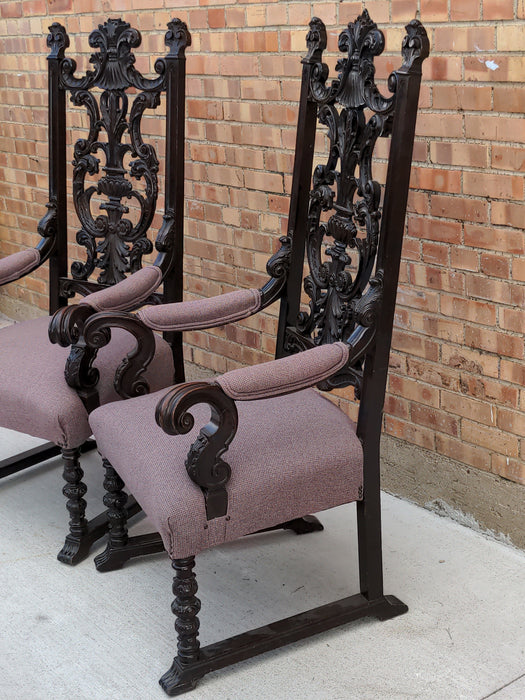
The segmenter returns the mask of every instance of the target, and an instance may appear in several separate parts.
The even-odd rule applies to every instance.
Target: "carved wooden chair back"
[[[49,195],[48,212],[39,225],[41,256],[50,260],[50,314],[66,304],[74,294],[86,295],[119,282],[142,267],[142,258],[156,249],[157,253],[148,282],[150,288],[163,287],[163,294],[153,292],[141,300],[141,304],[178,301],[182,299],[184,120],[185,88],[185,49],[191,41],[185,24],[179,20],[169,21],[165,41],[170,51],[155,62],[156,78],[146,78],[136,68],[134,50],[141,45],[141,33],[120,19],[109,19],[90,34],[88,43],[94,50],[90,58],[92,68],[80,76],[76,75],[76,62],[66,54],[70,42],[64,26],[52,23],[47,41],[50,51],[48,58],[49,98]],[[66,106],[68,97],[76,107],[84,107],[88,123],[87,131],[75,142],[72,155],[73,175],[71,197],[80,225],[76,238],[77,245],[85,248],[85,259],[69,262],[67,240],[68,218],[66,163],[71,160],[67,146],[68,116]],[[166,99],[164,201],[163,223],[156,235],[152,235],[151,229],[160,189],[158,156],[153,145],[144,139],[142,131],[143,116],[159,108],[163,93]],[[178,356],[182,354],[180,334],[176,338]],[[128,216],[129,204],[138,211],[134,217]]]

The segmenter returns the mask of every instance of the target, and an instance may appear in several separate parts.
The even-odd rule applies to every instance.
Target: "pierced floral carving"
[[[378,138],[391,136],[399,74],[420,73],[422,60],[428,55],[428,39],[422,25],[416,20],[410,23],[402,47],[403,66],[388,79],[389,96],[384,96],[376,86],[374,59],[383,52],[385,41],[382,33],[365,11],[339,35],[338,48],[344,55],[336,63],[337,78],[330,80],[328,68],[322,61],[322,52],[326,45],[326,30],[320,20],[312,20],[307,38],[308,54],[303,62],[314,64],[310,74],[309,99],[318,104],[318,121],[326,127],[329,148],[327,160],[315,167],[308,214],[306,244],[309,272],[303,283],[309,300],[308,309],[300,312],[295,327],[286,329],[284,349],[291,353],[315,345],[338,341],[348,342],[351,349],[348,365],[323,388],[331,388],[353,384],[359,392],[365,355],[375,337],[375,328],[383,292],[383,271],[377,268],[377,255],[381,225],[382,189],[373,172],[373,157]]]
[[[101,284],[111,284],[121,281],[127,274],[140,268],[143,256],[151,252],[153,247],[147,236],[155,211],[158,194],[158,161],[153,145],[144,142],[142,135],[142,120],[146,110],[154,110],[160,103],[161,93],[166,89],[169,61],[181,57],[191,40],[186,25],[179,20],[171,20],[165,39],[170,51],[166,57],[157,60],[155,67],[158,77],[151,79],[145,78],[135,67],[134,49],[141,45],[141,34],[121,19],[110,19],[90,34],[89,44],[95,50],[89,58],[93,68],[80,77],[75,76],[76,62],[63,54],[69,42],[61,25],[52,25],[48,42],[59,61],[61,86],[70,92],[72,104],[86,109],[90,128],[86,137],[78,139],[74,147],[73,199],[81,227],[77,234],[77,242],[86,249],[86,260],[74,262],[70,271],[75,280],[86,281],[97,267],[100,271],[97,281]],[[130,211],[129,203],[133,203],[137,212],[134,223],[127,215]],[[131,100],[126,92],[130,87],[140,92]],[[102,91],[98,101],[91,88],[97,88]],[[132,157],[129,166],[125,166],[125,157]]]
[[[338,77],[328,85],[326,65],[319,63],[311,81],[311,97],[319,103],[318,119],[326,127],[329,144],[329,154],[326,163],[317,166],[314,172],[308,219],[307,250],[310,272],[303,286],[310,299],[309,311],[300,313],[298,329],[318,344],[341,340],[346,341],[359,322],[356,303],[366,290],[374,267],[380,228],[381,187],[373,177],[372,158],[378,137],[390,135],[395,96],[382,97],[374,82],[374,58],[383,52],[385,38],[365,10],[355,22],[349,24],[339,37],[339,50],[347,54],[337,62]],[[365,110],[373,112],[369,118]]]

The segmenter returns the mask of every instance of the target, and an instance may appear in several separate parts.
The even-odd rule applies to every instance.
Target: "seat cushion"
[[[188,476],[184,464],[189,448],[210,416],[210,409],[202,404],[191,409],[196,425],[187,435],[169,437],[155,422],[155,406],[166,391],[97,408],[89,418],[101,454],[111,462],[162,536],[165,548],[173,559],[194,555],[202,550],[288,520],[359,499],[362,482],[362,446],[355,432],[355,425],[340,409],[312,389],[276,398],[237,403],[239,418],[238,431],[223,459],[233,468],[228,486],[228,514],[207,522],[202,491]]]
[[[70,349],[51,344],[48,336],[49,316],[9,326],[0,330],[0,426],[22,432],[51,441],[63,448],[79,447],[91,434],[86,411],[82,402],[74,390],[67,385],[64,376],[64,368]],[[99,387],[101,404],[120,399],[113,387],[115,369],[128,352],[135,346],[135,339],[128,332],[113,329],[111,342],[99,351],[95,364],[100,373]],[[169,346],[162,338],[157,338],[157,352],[145,376],[153,392],[172,383],[174,374],[172,354]]]

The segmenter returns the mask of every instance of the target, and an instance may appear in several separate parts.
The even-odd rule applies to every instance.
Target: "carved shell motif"
[[[384,50],[384,37],[365,9],[359,18],[343,31],[339,38],[339,49],[346,55],[337,62],[338,78],[327,84],[328,69],[323,63],[316,66],[310,88],[311,97],[319,104],[318,116],[320,123],[327,127],[329,154],[326,163],[317,166],[314,172],[308,219],[307,250],[310,273],[303,284],[310,300],[308,312],[301,313],[298,325],[299,330],[312,338],[315,344],[347,340],[357,324],[356,302],[364,294],[374,269],[380,226],[381,187],[372,175],[372,158],[377,138],[390,135],[395,96],[383,97],[374,83],[375,68],[372,60]]]

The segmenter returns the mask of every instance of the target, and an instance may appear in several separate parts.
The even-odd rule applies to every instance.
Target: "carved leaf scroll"
[[[143,256],[150,253],[154,247],[147,236],[155,212],[158,195],[158,161],[153,145],[144,142],[142,134],[142,120],[146,110],[154,110],[160,103],[161,94],[166,88],[167,58],[179,57],[190,42],[187,26],[179,20],[169,22],[165,42],[170,50],[168,57],[158,59],[154,65],[159,77],[147,79],[135,68],[134,49],[141,45],[141,34],[121,19],[110,19],[90,34],[89,43],[94,50],[89,60],[93,67],[80,77],[75,76],[76,62],[63,54],[69,43],[60,25],[51,27],[48,43],[60,62],[61,86],[70,92],[73,104],[86,109],[89,126],[87,135],[77,140],[74,147],[73,199],[81,227],[77,234],[77,242],[86,248],[86,261],[73,263],[71,271],[74,279],[86,281],[97,267],[101,271],[97,281],[102,284],[111,284],[121,281],[127,274],[140,268]],[[131,201],[137,213],[135,223],[128,217]],[[133,96],[127,92],[130,88],[139,93]],[[93,87],[99,90],[100,96],[97,100]],[[128,166],[124,163],[127,157],[132,159]]]
[[[367,329],[365,338],[360,338],[346,377],[338,377],[337,381],[359,385],[363,357],[368,337],[373,337],[375,318],[382,296],[382,271],[377,270],[373,279],[380,231],[382,188],[374,178],[372,161],[377,140],[391,135],[397,83],[396,72],[389,77],[388,86],[392,95],[385,97],[376,86],[374,59],[382,53],[385,45],[383,34],[365,11],[339,35],[338,49],[345,55],[336,63],[337,77],[328,82],[328,68],[322,61],[322,51],[326,45],[326,30],[319,19],[312,20],[307,38],[308,54],[304,61],[316,61],[310,84],[310,99],[318,103],[318,121],[326,127],[329,147],[327,160],[315,168],[310,199],[307,229],[307,254],[310,274],[304,280],[304,289],[310,301],[308,311],[301,311],[295,329],[289,329],[285,348],[291,352],[313,345],[339,341],[349,342],[355,329],[362,325]],[[402,49],[403,63],[400,71],[411,71],[418,68],[428,52],[428,37],[419,22],[413,21],[408,26]]]

